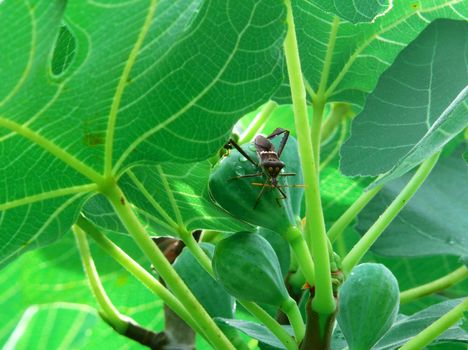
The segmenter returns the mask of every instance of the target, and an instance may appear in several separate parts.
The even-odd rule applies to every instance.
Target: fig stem
[[[176,297],[171,293],[154,277],[139,264],[128,255],[118,246],[114,243],[94,226],[95,225],[81,215],[77,221],[76,225],[88,235],[92,237],[95,242],[111,257],[129,272],[151,291],[159,297],[180,317],[194,329],[199,331],[199,328],[190,315]]]
[[[287,316],[293,328],[297,344],[300,344],[303,339],[305,335],[305,326],[298,306],[293,298],[289,297],[281,307],[281,309]]]
[[[297,135],[299,146],[299,152],[305,186],[306,218],[307,223],[306,227],[305,238],[313,254],[315,265],[315,295],[313,307],[316,311],[325,314],[332,314],[335,309],[335,301],[333,296],[327,240],[318,180],[318,172],[316,167],[307,110],[306,94],[300,60],[293,16],[291,1],[286,0],[288,31],[284,44],[284,48],[290,84]]]
[[[330,228],[327,233],[330,240],[333,243],[339,235],[341,235],[346,228],[350,225],[359,213],[379,192],[383,186],[383,184],[380,184],[365,192],[352,204]]]
[[[241,144],[251,142],[258,133],[260,133],[269,117],[277,107],[279,105],[274,101],[270,100],[265,104],[262,107],[255,117],[244,132],[242,134],[239,139],[238,143]]]
[[[468,298],[466,298],[455,307],[414,337],[404,344],[399,350],[416,350],[423,349],[440,335],[456,323],[463,317],[465,312],[468,311]]]
[[[468,277],[468,268],[464,265],[447,275],[435,280],[430,282],[408,290],[404,291],[400,293],[400,303],[402,304],[410,302],[424,296],[431,294],[449,287],[464,280]]]
[[[204,335],[214,348],[227,349],[235,350],[233,346],[192,293],[179,276],[158,247],[154,243],[133,211],[120,188],[115,184],[107,187],[103,193],[108,199],[127,230],[139,247],[145,254],[172,291],[179,300],[192,314],[194,319],[204,331]]]
[[[440,154],[440,151],[439,151],[424,161],[410,180],[390,205],[367,231],[346,256],[343,260],[342,264],[345,274],[349,274],[353,267],[358,264],[361,259],[373,244],[408,202],[424,182],[437,162]]]
[[[296,261],[298,265],[305,277],[308,283],[312,286],[315,282],[315,270],[314,263],[311,256],[304,238],[300,230],[296,227],[290,226],[287,230],[284,236],[290,245],[294,254]]]
[[[112,303],[105,290],[99,277],[99,275],[93,260],[86,235],[86,234],[80,227],[75,224],[72,228],[81,258],[85,273],[89,283],[89,285],[105,319],[119,334],[124,334],[127,328],[127,322],[117,309]]]

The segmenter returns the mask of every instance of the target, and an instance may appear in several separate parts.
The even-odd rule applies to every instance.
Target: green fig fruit
[[[295,226],[300,213],[300,208],[304,190],[300,187],[295,188],[287,187],[293,185],[303,185],[302,174],[297,149],[297,143],[294,137],[290,137],[282,153],[280,159],[286,164],[281,172],[295,173],[295,176],[278,176],[279,184],[286,195],[287,199],[281,199],[281,194],[277,189],[272,187],[265,172],[259,166],[255,166],[236,150],[231,150],[230,154],[222,159],[214,168],[209,181],[209,187],[212,198],[224,209],[235,217],[251,224],[268,228],[282,234],[290,225]],[[254,161],[259,161],[253,144],[246,144],[241,147]],[[261,174],[257,177],[237,178],[237,177],[256,173]],[[260,198],[257,202],[263,183],[268,183]],[[277,138],[273,140],[273,145],[278,142]]]
[[[284,284],[278,259],[273,249],[266,239],[255,233],[239,232],[228,237],[219,242],[216,247],[213,259],[213,268],[218,279],[227,291],[237,299],[257,302],[280,306],[290,298]]]
[[[346,339],[350,350],[368,350],[389,330],[396,318],[399,306],[399,288],[397,280],[391,272],[383,264],[369,263],[365,263],[359,265],[353,269],[347,280],[343,284],[339,292],[339,308],[337,320]]]

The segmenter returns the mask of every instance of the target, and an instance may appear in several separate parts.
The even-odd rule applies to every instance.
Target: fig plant
[[[461,0],[377,1],[260,0],[228,1],[206,0],[142,0],[128,1],[0,0],[0,187],[0,343],[4,349],[92,349],[97,348],[206,349],[370,350],[465,349],[468,338],[467,325],[468,179],[466,143],[468,122],[468,5]]]

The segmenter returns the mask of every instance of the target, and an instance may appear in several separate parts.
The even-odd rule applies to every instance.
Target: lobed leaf
[[[373,22],[378,17],[383,15],[392,8],[392,1],[388,0],[381,1],[381,0],[352,1],[340,0],[326,0],[322,1],[318,0],[304,0],[318,7],[319,7],[325,11],[340,17],[341,18],[352,23]]]
[[[7,0],[0,3],[0,22],[8,24],[0,27],[0,82],[0,207],[0,265],[4,264],[29,248],[48,244],[60,238],[74,221],[85,200],[95,192],[105,176],[118,176],[131,166],[143,162],[160,162],[168,160],[188,162],[207,158],[224,143],[233,125],[239,116],[268,100],[282,81],[282,42],[286,27],[284,22],[285,10],[282,3],[264,0],[236,2],[191,0],[173,1],[139,0],[127,2],[78,1],[67,4],[60,0],[36,0],[32,4]]]
[[[432,21],[438,18],[467,19],[468,15],[468,9],[461,0],[424,0],[411,2],[405,1],[394,1],[392,10],[370,23],[353,24],[346,22],[341,22],[331,14],[326,13],[314,2],[310,0],[293,2],[293,6],[301,60],[303,72],[307,82],[316,95],[320,84],[324,87],[326,102],[337,101],[348,102],[354,105],[357,110],[361,109],[368,94],[373,91],[381,74],[390,67],[398,54]],[[285,101],[289,94],[287,89],[282,88],[275,97],[280,100]],[[325,66],[329,67],[329,74],[321,76]]]

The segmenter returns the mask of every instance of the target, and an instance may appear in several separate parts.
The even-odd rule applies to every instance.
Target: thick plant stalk
[[[407,303],[422,297],[436,292],[447,288],[468,278],[468,270],[466,266],[462,266],[451,273],[438,279],[425,284],[405,291],[400,293],[400,303],[402,304]]]
[[[443,333],[461,319],[466,311],[468,311],[468,298],[465,298],[462,302],[447,313],[429,326],[406,343],[398,350],[418,350],[423,349],[440,335]]]
[[[288,31],[285,41],[284,47],[290,83],[299,149],[305,186],[306,212],[307,223],[306,228],[306,240],[309,245],[313,242],[313,254],[316,271],[315,294],[313,304],[313,309],[322,314],[330,314],[334,312],[336,306],[333,296],[326,233],[319,189],[318,176],[314,158],[310,129],[307,112],[306,95],[299,56],[292,9],[290,0],[286,0]]]
[[[163,254],[151,239],[138,219],[130,207],[124,195],[118,186],[114,184],[110,184],[107,188],[103,189],[104,193],[113,206],[120,219],[130,234],[167,284],[174,294],[184,306],[188,310],[192,313],[194,319],[203,330],[204,328],[204,334],[215,349],[229,349],[234,350],[233,346],[188,288],[167,260]]]
[[[423,162],[408,183],[390,205],[345,257],[342,264],[344,273],[348,274],[352,269],[362,258],[372,245],[409,201],[426,179],[437,162],[440,152],[438,152]]]

